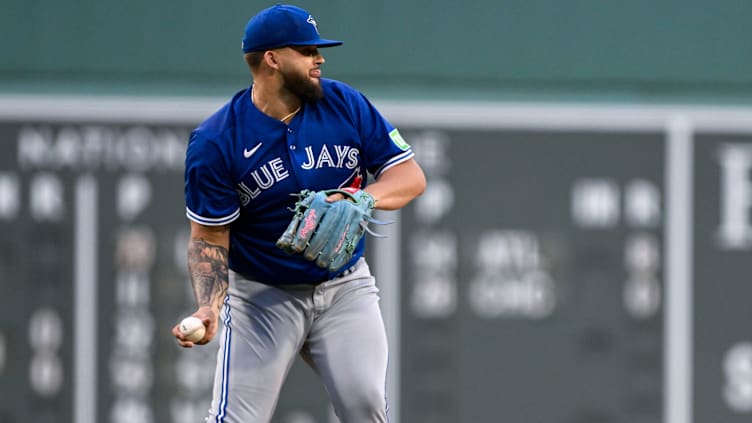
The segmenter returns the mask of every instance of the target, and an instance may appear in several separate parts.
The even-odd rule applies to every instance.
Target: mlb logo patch
[[[389,134],[390,137],[393,143],[401,149],[406,150],[410,148],[410,146],[401,136],[398,130],[395,127]]]

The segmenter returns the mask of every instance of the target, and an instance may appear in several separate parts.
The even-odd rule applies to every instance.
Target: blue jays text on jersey
[[[276,247],[275,242],[285,229],[292,216],[291,208],[297,197],[291,195],[303,189],[319,190],[350,186],[354,182],[364,188],[367,174],[377,177],[385,170],[412,158],[414,154],[395,129],[370,103],[362,94],[345,84],[334,80],[322,79],[323,99],[305,104],[288,125],[264,114],[251,103],[250,88],[240,91],[226,104],[192,132],[186,153],[185,184],[186,212],[189,219],[204,225],[231,225],[229,263],[231,269],[251,279],[270,284],[316,283],[332,278],[333,274],[298,256],[290,256]],[[364,238],[358,247],[350,265],[363,255]]]

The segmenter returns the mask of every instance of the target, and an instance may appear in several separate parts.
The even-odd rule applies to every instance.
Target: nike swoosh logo
[[[244,149],[243,152],[243,156],[246,158],[250,158],[262,145],[262,143],[260,141],[256,146],[249,150],[250,149]]]

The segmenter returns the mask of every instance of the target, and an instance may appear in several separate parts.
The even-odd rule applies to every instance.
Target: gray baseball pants
[[[231,271],[228,293],[220,318],[224,323],[219,337],[214,340],[220,342],[211,408],[207,423],[240,423],[269,422],[274,412],[282,385],[297,355],[301,355],[321,378],[338,418],[344,423],[387,422],[386,385],[387,361],[387,341],[379,304],[378,290],[365,260],[361,259],[350,274],[316,285],[297,285],[274,287],[246,279]]]

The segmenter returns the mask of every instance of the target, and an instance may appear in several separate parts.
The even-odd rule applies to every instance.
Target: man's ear
[[[272,50],[269,50],[264,53],[264,60],[268,66],[272,68],[277,69],[279,68],[278,60],[276,52]]]

